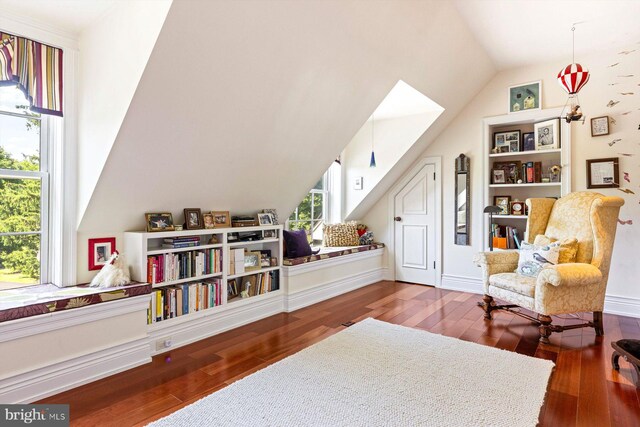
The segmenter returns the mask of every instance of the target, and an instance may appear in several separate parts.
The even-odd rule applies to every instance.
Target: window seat
[[[33,286],[0,291],[0,322],[2,322],[82,307],[110,301],[142,295],[151,293],[151,285],[138,283],[125,286],[112,288],[96,288],[83,285],[61,288],[51,284]]]
[[[374,243],[370,245],[366,245],[345,247],[323,247],[318,254],[294,258],[283,258],[283,265],[288,267],[337,257],[357,253],[378,249],[382,249],[386,246],[382,243]]]

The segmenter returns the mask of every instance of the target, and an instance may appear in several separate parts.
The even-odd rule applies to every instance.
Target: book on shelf
[[[199,242],[178,242],[176,243],[163,243],[162,246],[163,249],[174,249],[179,248],[194,247],[199,245]]]
[[[493,240],[493,247],[503,249],[519,249],[520,245],[520,240],[518,236],[518,231],[516,227],[514,227],[496,224],[492,224]]]
[[[153,285],[161,283],[195,277],[222,272],[222,259],[223,257],[221,248],[210,248],[212,249],[197,250],[178,253],[171,253],[149,256],[147,258],[147,281]]]
[[[181,284],[154,290],[151,295],[150,305],[147,318],[149,324],[205,310],[222,304],[222,279],[218,278],[200,282]]]
[[[246,276],[237,279],[233,279],[228,282],[228,288],[229,299],[232,299],[236,297],[245,298],[251,297],[268,293],[279,289],[279,270],[275,270]]]
[[[174,244],[172,243],[177,243],[194,242],[199,243],[200,241],[200,237],[198,236],[185,236],[181,237],[174,237],[164,238],[164,242]]]

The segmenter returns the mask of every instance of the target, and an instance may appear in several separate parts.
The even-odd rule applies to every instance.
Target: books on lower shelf
[[[272,271],[251,275],[229,280],[227,284],[228,296],[228,300],[238,297],[243,299],[268,293],[279,289],[279,270],[274,270]]]
[[[222,272],[222,249],[217,248],[215,249],[196,250],[187,252],[162,254],[147,257],[147,281],[153,285],[166,282],[194,277],[199,277],[204,275]]]
[[[150,324],[192,313],[208,309],[222,304],[222,279],[217,278],[202,282],[181,284],[154,290],[151,294],[150,306],[147,315],[147,323]]]
[[[493,247],[501,249],[520,249],[520,239],[518,235],[518,230],[514,227],[501,225],[493,223],[492,225],[493,239]]]

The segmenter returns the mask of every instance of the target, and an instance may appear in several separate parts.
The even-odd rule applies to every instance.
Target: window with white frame
[[[14,86],[2,86],[0,90],[0,290],[25,285],[49,282],[49,219],[50,177],[48,117],[30,112],[28,102],[21,90]]]
[[[294,211],[289,218],[287,224],[289,230],[305,230],[308,238],[310,242],[317,242],[322,240],[322,227],[328,217],[329,207],[329,174],[327,171],[323,176],[310,191]]]

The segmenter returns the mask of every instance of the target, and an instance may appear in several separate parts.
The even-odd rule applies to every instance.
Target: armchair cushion
[[[571,239],[565,239],[560,242],[560,249],[558,261],[559,264],[566,263],[574,263],[577,254],[578,246],[578,242],[576,238]],[[557,241],[557,239],[548,237],[544,235],[540,234],[535,237],[534,241],[534,245],[538,246],[542,246],[549,245]]]
[[[522,242],[519,257],[518,266],[516,272],[524,276],[536,277],[545,266],[550,265],[557,265],[560,251],[560,243],[553,243],[549,245],[541,246],[532,245],[526,242]]]
[[[535,289],[537,280],[536,277],[530,277],[521,275],[516,273],[511,272],[509,273],[500,273],[490,276],[489,281],[490,285],[525,296],[533,298],[535,294]]]
[[[548,283],[554,286],[587,286],[600,284],[602,280],[602,274],[600,270],[591,264],[581,263],[569,263],[567,264],[560,264],[548,267],[543,269],[538,276],[537,280],[538,284],[543,284]]]

